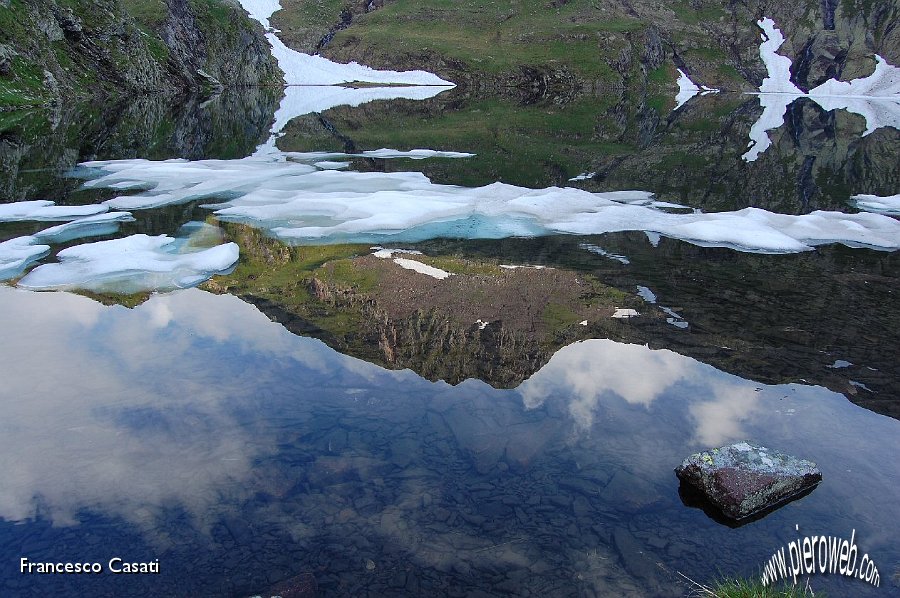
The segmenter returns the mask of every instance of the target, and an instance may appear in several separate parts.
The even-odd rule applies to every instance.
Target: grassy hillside
[[[872,68],[871,55],[876,51],[896,64],[900,58],[900,8],[891,0],[844,1],[831,11],[831,4],[808,0],[787,4],[756,0],[739,3],[724,3],[713,0],[630,0],[499,0],[487,3],[476,0],[388,0],[372,3],[369,11],[354,3],[329,0],[285,0],[284,9],[273,17],[288,43],[309,52],[329,31],[334,34],[321,53],[336,60],[355,60],[378,67],[430,69],[457,82],[469,85],[518,86],[548,83],[605,89],[673,87],[678,67],[685,69],[696,81],[724,89],[749,90],[759,85],[766,73],[758,55],[760,33],[755,20],[767,15],[775,19],[787,36],[784,53],[796,58],[800,86],[811,86],[834,75],[859,76]]]

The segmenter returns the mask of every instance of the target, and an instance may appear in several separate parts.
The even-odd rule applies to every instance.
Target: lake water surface
[[[27,218],[0,223],[0,241],[33,236],[50,249],[0,285],[0,554],[0,594],[6,596],[683,595],[690,589],[681,575],[706,583],[720,575],[754,577],[774,551],[800,536],[850,534],[880,569],[881,588],[822,574],[809,580],[832,595],[890,595],[898,591],[900,512],[900,326],[895,228],[852,206],[850,195],[897,193],[900,132],[888,126],[869,133],[860,117],[798,100],[754,161],[744,155],[761,108],[754,96],[699,96],[675,112],[595,97],[568,100],[480,97],[457,90],[387,101],[371,90],[348,90],[326,103],[321,90],[291,88],[286,98],[264,91],[176,103],[156,97],[123,106],[0,115],[0,199],[7,203],[44,199],[71,207],[110,200],[134,219],[39,236],[57,223]],[[825,479],[811,494],[741,528],[724,525],[681,497],[673,468],[694,451],[747,439],[817,462]],[[139,235],[170,235],[172,244],[121,267],[134,250],[113,249],[61,273],[45,288],[23,273],[72,246]],[[159,562],[159,575],[27,575],[18,570],[22,556],[34,562]],[[231,241],[240,249],[238,265],[194,262],[155,268]],[[453,274],[444,280],[405,267],[403,255]],[[423,252],[374,258],[372,244]],[[817,210],[830,214],[817,220],[793,220]],[[175,158],[196,162],[121,162]]]

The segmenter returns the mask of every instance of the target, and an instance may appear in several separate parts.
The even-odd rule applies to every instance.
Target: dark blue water
[[[0,287],[0,328],[4,329],[0,432],[0,589],[3,596],[186,596],[317,595],[680,595],[687,591],[678,573],[706,582],[718,572],[754,577],[771,553],[799,535],[855,535],[857,546],[878,565],[883,585],[870,595],[888,595],[898,560],[900,422],[857,407],[840,394],[803,384],[767,385],[739,378],[674,352],[596,339],[568,346],[516,390],[498,390],[474,379],[454,386],[426,381],[411,371],[390,371],[336,352],[317,340],[295,336],[237,298],[190,290],[155,296],[132,310],[65,293],[31,293]],[[673,468],[690,452],[740,439],[752,439],[818,462],[825,480],[813,493],[754,523],[733,530],[682,504]],[[34,561],[143,562],[159,560],[159,575],[43,575],[19,573],[21,557]],[[865,595],[866,584],[815,575],[811,583],[836,595]]]

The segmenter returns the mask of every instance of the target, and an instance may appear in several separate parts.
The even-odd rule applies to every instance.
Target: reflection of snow
[[[102,188],[124,180],[141,181],[148,191],[115,200],[120,208],[144,204],[177,203],[209,197],[218,200],[216,215],[221,219],[253,225],[289,243],[358,242],[366,243],[411,242],[442,237],[474,239],[566,233],[585,235],[627,231],[650,231],[704,246],[719,246],[760,253],[788,253],[808,250],[818,244],[836,243],[892,250],[900,248],[900,223],[890,217],[869,213],[851,214],[819,211],[803,215],[782,215],[755,208],[719,213],[671,213],[651,201],[652,193],[638,191],[594,193],[572,187],[532,189],[500,183],[474,188],[434,184],[423,173],[322,171],[313,166],[272,157],[254,157],[237,160],[170,161],[124,160],[86,163],[102,173],[87,184]]]
[[[591,179],[596,176],[596,172],[585,172],[568,179],[571,182],[577,182]]]
[[[876,69],[870,76],[843,83],[832,78],[806,94],[790,81],[791,59],[776,52],[784,42],[784,36],[771,19],[764,18],[757,23],[763,31],[760,56],[767,69],[768,75],[760,87],[759,100],[764,112],[750,130],[749,150],[742,156],[746,161],[754,161],[772,144],[767,132],[783,125],[787,107],[799,97],[809,97],[827,111],[841,109],[864,116],[866,123],[865,136],[882,127],[900,128],[900,69],[889,64],[881,56],[876,55]]]
[[[771,141],[767,132],[781,127],[784,123],[784,117],[788,107],[798,96],[779,93],[777,94],[759,94],[759,100],[764,112],[751,128],[749,136],[751,140],[748,151],[741,157],[745,160],[751,162],[755,160],[770,147]]]
[[[629,265],[630,261],[627,257],[607,251],[596,245],[587,243],[583,243],[579,245],[579,247],[588,251],[621,263],[625,265]]]
[[[275,146],[277,138],[281,136],[283,130],[292,119],[299,116],[324,111],[337,106],[345,106],[355,107],[372,101],[397,99],[424,100],[449,89],[449,87],[429,86],[383,87],[353,88],[334,86],[290,86],[285,88],[285,93],[276,111],[268,140],[257,148],[256,155],[276,155],[280,153]],[[416,153],[402,157],[419,157]],[[393,155],[371,157],[401,157]],[[329,154],[321,153],[321,155],[341,155],[336,153]],[[418,152],[428,150],[412,150]]]
[[[676,97],[676,102],[675,111],[679,108],[694,96],[699,94],[704,95],[712,93],[717,93],[721,90],[704,86],[697,86],[683,70],[677,69],[680,75],[677,81],[679,91]]]

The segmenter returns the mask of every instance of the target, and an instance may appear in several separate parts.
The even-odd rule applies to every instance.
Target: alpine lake
[[[497,183],[528,189],[571,187],[595,193],[636,190],[654,194],[651,209],[667,214],[737,212],[749,206],[787,215],[860,211],[848,201],[853,194],[893,195],[900,190],[900,130],[886,126],[867,133],[862,117],[797,99],[754,161],[744,156],[761,109],[756,96],[721,93],[695,97],[675,111],[667,98],[609,100],[605,95],[496,97],[453,88],[422,99],[377,99],[363,87],[344,99],[289,106],[280,89],[236,90],[209,98],[141,97],[120,103],[0,113],[0,202],[48,200],[67,207],[168,192],[178,199],[130,210],[133,219],[53,242],[41,265],[68,247],[138,235],[169,235],[183,253],[236,242],[240,260],[224,272],[173,281],[130,270],[50,292],[26,290],[27,268],[0,286],[0,596],[681,596],[722,576],[756,578],[774,551],[806,535],[849,537],[879,568],[880,588],[838,575],[810,575],[808,585],[831,596],[886,596],[900,593],[900,256],[897,252],[828,242],[808,251],[780,253],[681,240],[647,229],[584,235],[542,230],[523,214],[426,218],[399,230],[345,231],[345,214],[316,208],[299,224],[342,231],[315,239],[279,236],[292,216],[268,223],[216,214],[216,205],[260,189],[268,174],[183,182],[159,179],[94,186],[107,166],[78,166],[87,161],[188,159],[239,162],[256,153],[276,164],[297,164],[358,195],[385,192],[381,181],[413,172],[454,193]],[[744,439],[818,463],[824,479],[811,493],[743,526],[727,525],[680,489],[673,469],[691,453]],[[102,574],[22,573],[20,560],[102,564]],[[0,223],[0,241],[32,235],[60,223],[23,219]],[[116,556],[126,563],[158,563],[159,573],[111,573],[107,563]],[[286,184],[265,189],[303,199],[303,191]],[[377,257],[374,247],[422,252]],[[309,196],[320,205],[328,189],[318,186]],[[314,98],[335,90],[300,90]]]

